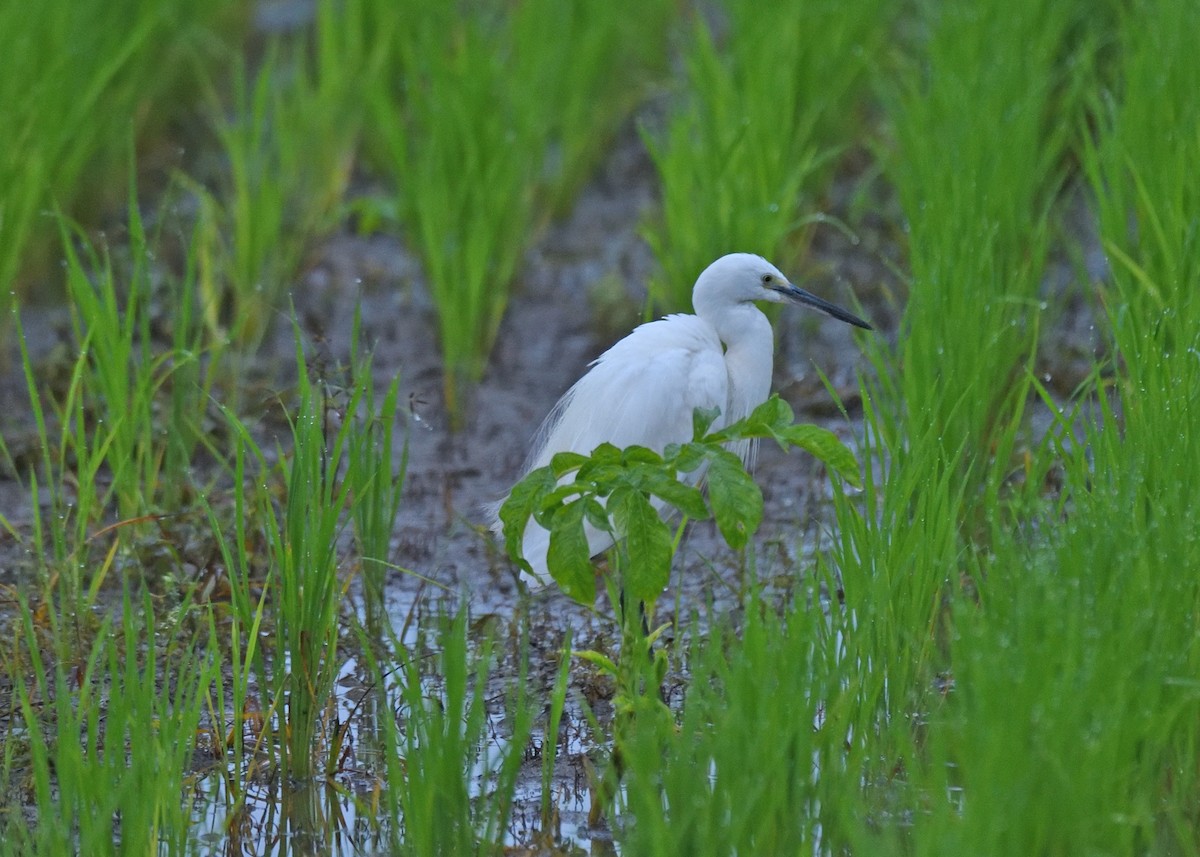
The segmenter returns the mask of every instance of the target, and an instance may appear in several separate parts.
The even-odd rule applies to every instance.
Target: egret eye
[[[767,273],[762,275],[761,279],[763,286],[768,286],[772,283],[773,279],[773,274]]]

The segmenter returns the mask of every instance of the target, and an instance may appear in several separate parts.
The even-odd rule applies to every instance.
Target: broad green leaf
[[[556,481],[549,468],[538,468],[530,473],[514,486],[508,498],[503,503],[498,514],[503,525],[506,551],[512,561],[527,567],[521,555],[521,548],[524,532],[530,518],[540,506],[542,497],[554,488]]]
[[[630,446],[625,449],[622,458],[622,464],[626,466],[641,464],[645,464],[653,466],[661,466],[663,462],[663,457],[658,453],[646,447],[640,446]]]
[[[646,468],[634,473],[632,483],[642,491],[660,498],[694,520],[703,520],[709,518],[710,514],[702,491],[695,486],[679,480],[663,470]]]
[[[612,534],[612,525],[604,505],[592,496],[586,496],[581,498],[580,502],[584,505],[586,521],[599,530]]]
[[[725,443],[742,438],[771,437],[784,448],[794,446],[804,449],[822,461],[842,478],[855,487],[861,487],[861,477],[857,461],[849,450],[828,430],[812,425],[798,425],[794,423],[794,414],[790,406],[776,395],[772,395],[768,400],[760,405],[745,419],[704,437],[705,443]]]
[[[625,541],[627,563],[624,569],[623,585],[627,596],[634,601],[649,601],[658,598],[669,581],[672,545],[671,531],[644,494],[631,488],[615,492],[610,500],[610,510]]]
[[[563,505],[574,502],[579,495],[583,493],[583,488],[574,482],[567,482],[562,484],[555,483],[554,487],[543,494],[534,509],[534,519],[545,528],[549,529],[554,516]]]
[[[588,460],[580,467],[575,476],[576,483],[593,487],[596,493],[603,495],[609,494],[614,486],[624,481],[625,469],[619,462]]]
[[[714,450],[707,473],[709,497],[718,527],[726,541],[733,548],[740,549],[745,546],[761,522],[763,511],[763,498],[760,490],[737,456],[723,449]]]
[[[805,424],[790,426],[780,434],[789,444],[802,448],[823,462],[847,482],[857,488],[861,488],[861,476],[858,462],[852,451],[831,432],[818,426]]]
[[[769,399],[761,404],[747,417],[705,437],[704,441],[712,443],[725,443],[733,440],[745,438],[775,437],[778,441],[778,431],[792,424],[794,417],[790,406],[773,394]]]
[[[577,469],[588,460],[588,457],[576,452],[567,451],[557,453],[551,458],[550,466],[553,471],[556,478],[560,478],[566,474]]]
[[[547,565],[551,575],[565,594],[584,605],[591,605],[595,600],[595,572],[591,562],[590,552],[583,525],[585,503],[576,501],[563,507],[555,514],[551,523],[549,547],[547,553]]]
[[[771,434],[794,423],[794,414],[790,406],[774,393],[768,400],[757,406],[747,419],[747,423],[756,433]]]
[[[721,411],[719,407],[712,408],[695,408],[693,411],[693,438],[698,439],[703,438],[706,434],[711,426],[720,415]]]
[[[678,472],[692,472],[704,464],[707,459],[707,445],[702,443],[689,443],[681,445],[671,445],[667,457],[669,462]]]
[[[606,442],[597,446],[591,453],[590,457],[593,462],[616,464],[620,463],[622,456],[622,450],[610,443]]]

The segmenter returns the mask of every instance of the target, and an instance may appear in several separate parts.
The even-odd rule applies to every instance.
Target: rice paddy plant
[[[828,716],[857,741],[870,742],[873,736],[894,737],[889,728],[921,716],[935,688],[937,674],[945,669],[943,645],[945,603],[961,589],[961,580],[973,571],[975,561],[965,548],[958,529],[966,499],[966,481],[939,466],[940,451],[929,435],[917,435],[908,449],[887,448],[880,401],[886,398],[864,386],[864,426],[860,454],[877,466],[864,468],[863,491],[853,496],[838,484],[834,501],[838,525],[833,557],[836,585],[844,595],[844,609],[835,611],[831,620],[841,639],[840,648],[847,663],[841,667],[853,689]],[[873,763],[893,766],[911,749],[904,736],[883,754],[876,747]]]
[[[201,217],[212,222],[203,233],[213,242],[200,253],[205,268],[201,281],[201,299],[204,317],[211,336],[254,347],[265,331],[282,285],[298,264],[302,244],[285,226],[287,195],[284,183],[289,180],[279,148],[288,135],[275,133],[274,124],[278,97],[272,90],[277,60],[271,53],[251,84],[243,61],[235,65],[233,87],[235,101],[232,118],[217,121],[217,133],[229,163],[229,189],[215,197],[199,187]]]
[[[390,537],[403,486],[404,453],[397,474],[393,468],[393,433],[398,385],[393,381],[381,402],[376,400],[368,361],[357,357],[357,332],[355,338],[356,370],[352,385],[343,399],[323,379],[309,375],[297,330],[296,356],[299,375],[295,408],[288,416],[290,441],[278,457],[282,483],[278,497],[262,477],[273,469],[245,424],[227,410],[235,438],[231,475],[236,485],[258,484],[247,500],[235,490],[232,534],[210,507],[209,515],[231,583],[233,633],[240,638],[234,648],[233,716],[236,720],[247,708],[249,679],[254,671],[271,696],[271,708],[279,712],[279,759],[289,775],[302,783],[333,772],[339,739],[328,716],[338,669],[339,619],[351,577],[340,573],[344,528],[353,525],[360,564],[380,566],[364,572],[369,604],[381,618],[382,578],[390,551]],[[259,651],[256,642],[265,617],[271,620],[273,651]],[[256,583],[256,564],[266,560],[266,579]],[[264,553],[256,559],[247,546],[261,543]],[[242,744],[235,738],[233,749],[240,758]]]
[[[152,291],[146,309],[157,318],[166,310],[170,317],[170,340],[165,349],[167,355],[158,366],[166,392],[160,387],[154,388],[159,399],[153,410],[156,417],[155,440],[162,445],[158,478],[150,503],[162,511],[190,505],[195,498],[193,491],[198,481],[197,465],[205,453],[220,461],[224,456],[210,430],[214,390],[219,390],[226,380],[223,344],[206,335],[200,298],[201,266],[199,236],[205,226],[197,221],[193,228],[181,272],[165,275]],[[152,265],[163,238],[158,231],[152,241],[136,254],[135,271]]]
[[[294,135],[291,145],[307,154],[295,159],[302,176],[299,198],[294,201],[304,213],[296,217],[301,223],[320,230],[328,228],[334,214],[342,205],[361,143],[368,107],[364,83],[379,78],[390,55],[389,33],[376,27],[364,2],[339,2],[335,0],[317,0],[312,53],[297,48],[291,58],[294,66],[285,82],[290,104],[277,129],[282,135]]]
[[[136,274],[124,306],[120,306],[112,263],[91,253],[86,267],[81,263],[69,236],[64,236],[68,275],[67,285],[74,313],[75,336],[81,354],[86,354],[88,374],[84,377],[84,391],[95,396],[87,405],[99,411],[93,423],[96,435],[105,438],[112,478],[111,491],[116,495],[121,517],[132,517],[144,510],[143,491],[152,490],[156,480],[149,470],[155,465],[152,432],[151,408],[155,381],[148,332],[149,313],[144,305],[149,296]],[[101,509],[107,504],[103,495],[98,505]],[[96,271],[97,284],[93,285],[91,271]]]
[[[299,374],[296,411],[288,417],[291,430],[290,461],[283,466],[284,494],[278,512],[269,496],[259,496],[267,548],[273,570],[275,636],[273,689],[275,702],[286,726],[279,747],[284,770],[299,782],[309,781],[318,771],[314,766],[317,747],[330,746],[331,736],[320,733],[337,673],[338,621],[347,583],[338,576],[339,541],[349,506],[350,481],[338,478],[347,455],[351,420],[333,429],[326,390],[303,370]],[[350,399],[346,413],[354,413],[362,395],[358,390]],[[297,331],[297,367],[306,366]]]
[[[408,460],[408,445],[406,437],[397,462],[394,441],[395,425],[398,413],[399,376],[393,379],[381,400],[377,404],[370,360],[359,356],[359,328],[356,320],[352,348],[355,386],[362,391],[363,423],[357,423],[349,438],[346,478],[350,485],[355,540],[360,563],[360,571],[368,636],[375,641],[385,640],[383,625],[386,620],[384,588],[392,563],[392,535],[402,496]]]
[[[918,6],[927,37],[920,66],[886,86],[900,149],[891,168],[910,229],[911,294],[900,339],[898,371],[881,345],[871,354],[879,376],[863,386],[865,458],[877,463],[867,470],[861,497],[835,491],[838,532],[831,578],[844,594],[844,609],[832,609],[829,621],[837,636],[836,688],[828,696],[824,728],[845,737],[846,753],[823,756],[824,769],[859,778],[864,789],[821,804],[832,811],[821,830],[833,842],[855,843],[875,853],[905,852],[914,842],[896,820],[878,826],[878,835],[863,834],[863,814],[894,818],[929,803],[953,818],[960,785],[944,768],[952,758],[930,753],[930,742],[950,741],[943,695],[958,675],[954,644],[973,632],[960,626],[1003,561],[1018,562],[978,547],[1012,524],[1003,507],[1011,456],[1020,437],[1037,333],[1037,296],[1049,239],[1048,225],[1067,137],[1046,118],[1059,104],[1064,37],[1073,12],[1068,6],[1047,10],[1035,2],[1022,5]]]
[[[83,387],[86,374],[86,354],[80,354],[72,364],[66,389],[59,400],[48,395],[39,384],[19,316],[14,312],[25,382],[40,452],[39,459],[29,465],[25,487],[31,502],[32,519],[29,549],[34,558],[38,581],[48,601],[57,588],[67,607],[78,618],[87,618],[84,592],[88,529],[101,513],[98,503],[96,476],[103,463],[105,446],[89,444],[83,402]],[[42,504],[42,485],[48,502]],[[97,587],[101,579],[93,578]]]
[[[214,91],[214,125],[230,169],[225,183],[214,194],[199,188],[202,217],[210,220],[203,299],[206,322],[213,333],[253,350],[277,315],[312,243],[334,227],[358,152],[365,109],[361,82],[376,75],[384,55],[382,36],[367,38],[361,4],[322,0],[318,4],[312,47],[305,40],[273,41],[253,74],[240,56],[233,69],[233,104],[226,108]]]
[[[189,275],[156,291],[153,284],[153,254],[136,204],[129,205],[130,260],[126,283],[118,287],[118,274],[106,249],[99,252],[80,236],[82,258],[68,229],[62,233],[75,339],[87,366],[82,388],[90,452],[101,451],[107,471],[108,487],[98,498],[98,508],[104,509],[112,497],[121,520],[129,520],[154,510],[164,495],[169,499],[181,496],[193,452],[199,442],[199,422],[205,408],[197,365],[202,347],[198,330],[192,324],[195,279]],[[173,298],[178,316],[172,326],[173,347],[155,350],[151,329],[154,299]],[[136,188],[131,187],[131,199],[136,199]],[[170,407],[164,406],[169,392]]]
[[[93,421],[84,404],[90,395],[86,352],[71,363],[70,377],[60,399],[39,387],[18,320],[17,327],[30,402],[35,422],[40,454],[23,476],[24,487],[31,500],[31,528],[27,537],[14,529],[13,534],[17,542],[25,541],[28,554],[32,559],[42,598],[63,611],[63,618],[80,624],[74,630],[91,632],[94,618],[90,612],[113,565],[120,542],[115,540],[102,558],[95,554],[102,543],[95,540],[94,526],[110,512],[105,502],[111,491],[106,475],[114,435],[114,431],[93,431]]]
[[[345,462],[349,431],[346,421],[339,424],[325,382],[309,377],[297,328],[296,353],[299,374],[295,408],[287,413],[290,444],[278,451],[275,469],[247,426],[230,409],[224,409],[234,438],[231,472],[235,485],[231,522],[226,523],[210,503],[205,505],[230,585],[230,628],[222,633],[232,635],[230,708],[221,688],[209,702],[218,725],[229,715],[235,723],[221,742],[240,766],[245,758],[241,720],[248,711],[265,709],[260,746],[279,761],[290,782],[307,789],[337,761],[329,754],[337,739],[328,716],[338,669],[339,617],[348,582],[339,576],[339,546],[350,504],[350,482],[338,478]],[[251,700],[250,685],[255,673],[263,700]],[[235,803],[240,799],[240,783],[231,789]],[[348,405],[352,412],[360,400],[355,394]],[[274,476],[283,484],[272,490]],[[269,624],[270,635],[259,636]]]
[[[252,580],[254,558],[249,547],[258,535],[253,533],[246,492],[233,491],[232,532],[225,530],[211,505],[206,504],[206,510],[222,562],[230,581],[230,607],[227,624],[219,629],[216,617],[210,614],[209,644],[213,651],[223,651],[221,640],[227,640],[228,694],[225,681],[215,682],[205,700],[214,746],[231,755],[236,776],[228,778],[228,811],[231,818],[245,811],[245,783],[240,775],[245,769],[247,780],[251,779],[253,766],[246,751],[244,725],[261,716],[265,707],[260,699],[252,698],[252,686],[257,673],[260,688],[271,688],[273,683],[260,645],[268,599],[273,591],[270,571],[255,599]],[[232,471],[233,485],[247,485],[247,439],[240,433],[235,435]],[[272,744],[263,747],[269,755],[274,749]],[[268,733],[264,730],[260,737],[265,738]]]
[[[512,8],[512,97],[525,101],[520,107],[538,124],[540,173],[536,178],[538,218],[565,215],[579,190],[601,160],[618,127],[642,97],[650,81],[661,73],[666,60],[667,36],[675,5],[669,0],[621,0],[600,4],[568,0],[525,0]]]
[[[60,659],[48,653],[65,647],[46,640],[73,633],[57,625],[51,611],[48,626],[36,622],[28,604],[20,604],[19,657],[27,660],[27,668],[7,670],[16,680],[15,696],[20,704],[4,740],[7,761],[21,753],[34,797],[35,818],[29,819],[16,807],[5,813],[0,853],[29,855],[88,854],[191,854],[186,796],[186,779],[206,688],[218,679],[219,667],[213,657],[201,653],[182,628],[158,628],[150,595],[135,603],[127,589],[119,619],[107,618],[92,644],[76,658]]]
[[[688,661],[689,683],[678,728],[672,720],[639,722],[623,749],[626,771],[618,839],[628,853],[713,855],[817,853],[821,844],[815,745],[826,739],[815,727],[823,701],[826,676],[813,653],[821,607],[800,607],[779,620],[764,603],[750,597],[744,623],[736,632],[720,627],[693,644]]]
[[[508,292],[533,226],[533,184],[540,158],[534,117],[522,112],[509,91],[502,37],[504,23],[475,8],[461,16],[455,8],[410,2],[396,5],[393,14],[403,15],[404,25],[398,28],[396,76],[404,83],[398,99],[392,79],[374,90],[372,122],[386,149],[387,167],[399,184],[401,216],[411,245],[419,249],[431,294],[438,309],[439,338],[445,362],[444,391],[447,410],[457,422],[463,418],[462,390],[481,377],[507,302]]]
[[[19,317],[15,324],[39,453],[23,473],[14,468],[29,493],[34,517],[29,546],[48,599],[57,592],[67,613],[83,621],[126,539],[117,538],[101,562],[92,556],[102,543],[94,529],[107,519],[122,528],[147,521],[186,502],[194,485],[191,467],[197,450],[205,442],[201,427],[212,377],[199,367],[204,349],[198,327],[193,324],[195,269],[190,264],[182,279],[156,284],[153,247],[159,238],[146,236],[136,205],[129,208],[130,253],[118,268],[107,250],[99,251],[74,231],[63,225],[65,265],[76,356],[63,371],[64,383],[48,383],[38,376],[47,369],[32,363]],[[160,345],[150,331],[158,300],[171,300],[175,313],[170,345]]]
[[[372,139],[384,169],[397,178],[400,216],[410,244],[419,251],[438,314],[439,338],[445,361],[444,401],[455,425],[464,419],[463,391],[482,377],[521,258],[549,211],[563,208],[569,193],[592,168],[602,142],[630,100],[627,76],[654,52],[664,4],[615,4],[529,2],[504,11],[486,4],[469,4],[463,9],[410,2],[375,6],[374,19],[393,22],[394,67],[372,88]],[[567,27],[567,32],[552,30],[554,22]]]
[[[1160,854],[1195,853],[1197,776],[1194,753],[1200,733],[1200,690],[1194,681],[1200,654],[1193,631],[1200,590],[1193,576],[1177,573],[1200,559],[1195,543],[1181,528],[1196,524],[1194,511],[1175,521],[1169,534],[1150,520],[1142,472],[1128,466],[1096,474],[1095,490],[1076,493],[1068,526],[1054,528],[1048,519],[1045,535],[1032,544],[1007,532],[996,536],[997,550],[976,604],[959,599],[953,620],[956,632],[949,640],[955,688],[929,726],[929,791],[954,797],[933,804],[929,819],[917,819],[918,835],[945,850],[1012,854],[1099,851]],[[1092,432],[1089,439],[1104,447],[1120,443]]]
[[[1067,32],[1082,10],[1071,4],[1032,1],[1015,4],[989,1],[970,5],[918,4],[925,36],[918,61],[885,88],[898,148],[888,167],[906,217],[912,277],[900,341],[898,402],[910,427],[932,426],[946,466],[982,478],[983,470],[970,462],[987,459],[1028,394],[1026,366],[1037,345],[1040,285],[1047,251],[1052,204],[1061,181],[1061,163],[1072,127],[1072,105],[1062,103],[1063,91],[1070,91]]]
[[[467,639],[467,611],[461,610],[439,629],[440,652],[431,675],[414,652],[401,652],[401,707],[380,720],[387,786],[383,795],[383,810],[391,823],[392,853],[419,855],[490,853],[500,848],[508,822],[518,774],[532,730],[534,705],[528,696],[523,674],[515,684],[516,691],[507,701],[505,722],[499,723],[488,710],[487,683],[491,650],[486,643],[482,651],[473,652]]]
[[[1096,417],[1062,413],[1048,441],[1031,452],[1034,457],[1054,457],[1064,474],[1063,495],[1028,504],[1017,528],[1002,507],[1008,467],[947,445],[939,426],[920,423],[910,406],[897,418],[879,414],[880,402],[903,400],[885,372],[882,395],[865,398],[867,447],[884,438],[883,478],[872,477],[861,499],[837,498],[840,536],[837,564],[845,590],[847,623],[841,631],[852,664],[866,658],[873,674],[884,664],[882,699],[896,699],[894,657],[919,666],[907,672],[912,702],[889,706],[882,730],[853,730],[885,764],[895,763],[891,789],[899,797],[864,841],[872,853],[1194,853],[1197,715],[1195,621],[1200,595],[1194,576],[1179,571],[1196,565],[1195,483],[1180,470],[1195,444],[1190,416],[1200,388],[1195,362],[1171,357],[1196,345],[1191,293],[1176,292],[1178,305],[1162,300],[1172,285],[1194,277],[1194,178],[1187,168],[1200,124],[1190,95],[1197,81],[1183,54],[1200,22],[1189,4],[1146,5],[1121,26],[1119,99],[1103,105],[1101,131],[1084,156],[1095,191],[1114,281],[1106,302],[1120,360],[1119,409],[1102,388]],[[973,503],[971,483],[985,484],[986,550],[959,534],[956,522]],[[989,421],[992,450],[1013,448],[1024,392]],[[989,389],[954,391],[947,414],[982,412]],[[885,573],[889,558],[909,554],[913,563],[900,577]],[[969,469],[947,480],[939,453]],[[922,593],[911,602],[887,584]],[[933,232],[947,241],[953,232],[947,222]],[[882,503],[872,492],[875,479],[884,485]],[[959,371],[941,363],[941,375]],[[1042,77],[1057,80],[1052,66]]]
[[[1084,142],[1084,160],[1110,265],[1104,298],[1118,372],[1112,391],[1101,388],[1097,413],[1085,422],[1084,443],[1073,442],[1079,427],[1063,416],[1059,428],[1067,526],[1046,520],[1034,545],[999,538],[1005,567],[1021,570],[1019,581],[993,573],[982,595],[987,612],[962,642],[975,649],[955,668],[962,704],[963,751],[953,755],[966,796],[961,822],[951,826],[965,837],[1000,839],[1009,851],[1104,850],[1194,854],[1198,851],[1195,750],[1200,737],[1200,694],[1194,681],[1200,657],[1194,629],[1200,590],[1192,570],[1200,559],[1197,488],[1188,464],[1199,454],[1195,412],[1200,400],[1200,306],[1192,287],[1199,273],[1195,217],[1200,191],[1193,166],[1200,153],[1200,111],[1192,96],[1200,77],[1189,52],[1200,29],[1200,11],[1187,2],[1160,0],[1122,10],[1114,64],[1117,78],[1114,98],[1094,101],[1098,130]],[[1014,828],[982,811],[992,796],[1022,794],[1027,824]],[[1028,753],[1015,760],[1001,749],[1022,740]],[[993,701],[1003,696],[1007,710],[1002,725]]]
[[[554,685],[550,692],[546,713],[546,721],[542,732],[541,747],[542,765],[540,823],[542,832],[555,830],[554,820],[559,810],[553,804],[552,782],[557,758],[561,719],[565,706],[570,675],[572,634],[569,628],[562,643],[562,653]]]
[[[1200,70],[1188,57],[1188,40],[1200,31],[1200,18],[1191,3],[1163,1],[1138,4],[1123,16],[1119,93],[1115,101],[1098,103],[1101,131],[1085,150],[1085,163],[1097,201],[1101,238],[1109,261],[1111,284],[1102,295],[1121,369],[1118,381],[1121,409],[1110,428],[1124,435],[1127,466],[1145,467],[1147,497],[1169,515],[1188,509],[1194,492],[1187,465],[1196,451],[1195,420],[1200,397],[1200,302],[1194,292],[1200,273],[1200,240],[1195,221],[1200,192],[1193,165],[1200,148],[1200,110],[1189,95],[1200,80]],[[1133,23],[1141,11],[1154,18],[1152,27]]]
[[[115,3],[76,3],[54,0],[39,4],[36,15],[17,3],[0,6],[0,55],[5,56],[6,72],[0,84],[0,114],[5,117],[5,132],[0,143],[0,307],[6,306],[12,293],[22,294],[48,276],[59,233],[56,221],[43,213],[56,208],[83,219],[94,219],[99,207],[125,191],[128,140],[162,127],[185,101],[194,62],[207,63],[208,43],[234,28],[243,6],[231,0],[199,5],[180,0],[121,0]]]
[[[662,132],[644,134],[659,172],[662,190],[662,213],[644,232],[661,270],[649,285],[651,301],[662,310],[687,309],[695,277],[714,256],[733,251],[753,252],[792,265],[806,242],[803,229],[830,177],[839,152],[861,126],[859,108],[868,70],[887,29],[887,5],[871,0],[848,2],[792,0],[767,7],[747,0],[730,0],[717,8],[717,26],[698,16],[685,57],[686,89]]]

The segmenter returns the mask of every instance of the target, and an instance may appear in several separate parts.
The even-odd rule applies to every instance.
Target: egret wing
[[[568,450],[586,454],[605,441],[620,447],[641,445],[661,452],[668,443],[691,440],[693,410],[698,407],[727,409],[729,382],[721,344],[711,326],[694,316],[679,315],[642,325],[603,354],[557,404],[537,434],[528,469],[546,465],[555,453]]]

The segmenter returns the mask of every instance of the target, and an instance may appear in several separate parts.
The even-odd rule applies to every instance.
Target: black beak
[[[873,330],[872,326],[854,314],[807,291],[790,284],[784,287],[775,289],[782,294],[798,303],[810,306],[818,309],[837,319],[866,330]]]

